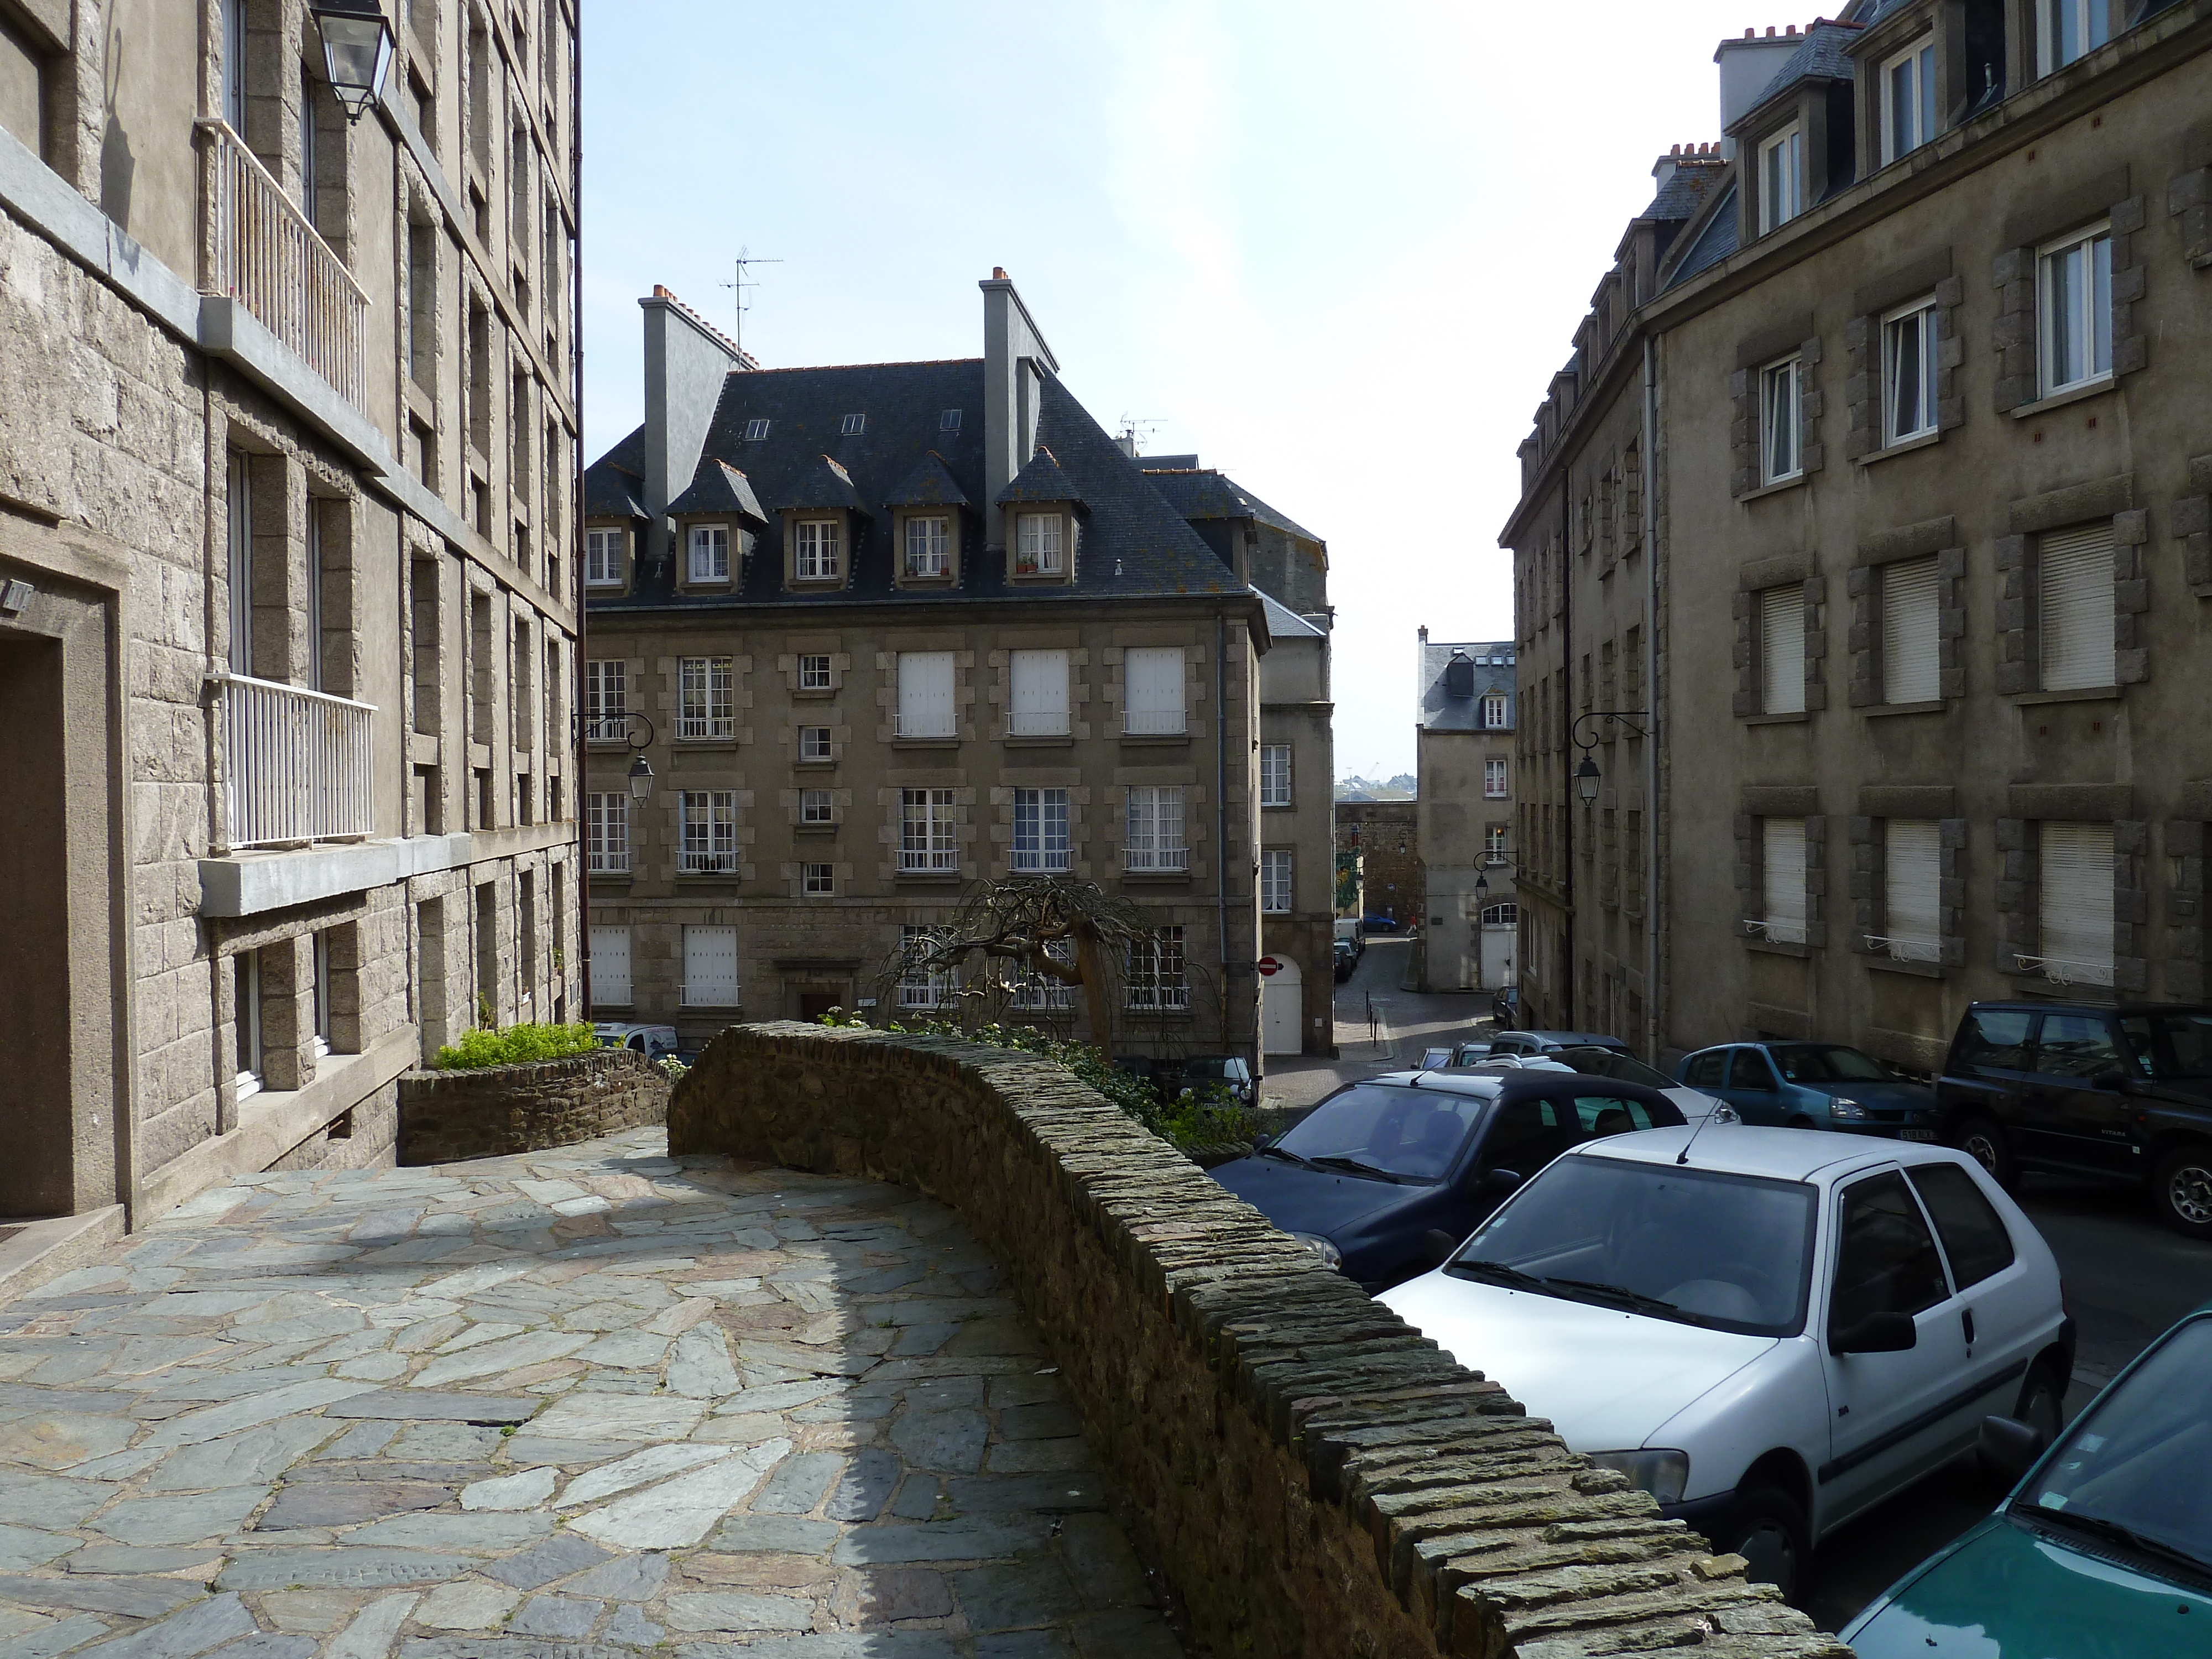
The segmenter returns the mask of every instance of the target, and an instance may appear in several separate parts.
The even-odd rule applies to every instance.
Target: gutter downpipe
[[[1575,810],[1580,805],[1574,780],[1573,744],[1575,682],[1572,630],[1572,528],[1571,467],[1563,456],[1558,480],[1560,495],[1560,593],[1559,598],[1564,694],[1561,699],[1561,717],[1567,727],[1561,761],[1563,815],[1561,906],[1565,961],[1562,965],[1563,1027],[1571,1030],[1585,1030],[1577,1011],[1575,941],[1575,908],[1577,888],[1575,859]]]
[[[1655,337],[1647,331],[1644,338],[1643,463],[1644,475],[1642,513],[1647,578],[1644,678],[1650,737],[1646,739],[1645,840],[1645,908],[1647,957],[1644,1017],[1648,1064],[1660,1065],[1660,873],[1657,856],[1660,814],[1658,748],[1663,732],[1656,718],[1658,703],[1656,630],[1659,619],[1656,528],[1656,421],[1657,368]]]
[[[1225,710],[1226,660],[1226,617],[1224,610],[1217,613],[1217,790],[1216,793],[1218,930],[1224,1017],[1224,1048],[1231,1051],[1227,1021],[1231,956],[1228,931],[1227,884],[1228,879],[1225,784],[1226,714]],[[1259,1075],[1256,1034],[1254,1054],[1254,1075]]]
[[[580,983],[574,1002],[586,1023],[592,1018],[588,823],[586,807],[588,754],[584,711],[588,629],[585,561],[586,545],[586,440],[581,421],[584,401],[584,350],[581,307],[584,196],[582,189],[581,4],[579,0],[575,44],[571,52],[571,198],[575,205],[575,252],[571,271],[572,397],[580,418],[574,448],[575,496],[568,526],[573,539],[569,549],[575,633],[571,693],[572,767],[575,780],[571,816],[577,827],[576,856],[577,930],[572,946]]]

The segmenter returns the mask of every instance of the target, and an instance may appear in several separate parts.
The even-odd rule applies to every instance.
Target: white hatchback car
[[[1792,1593],[1816,1540],[1974,1444],[1984,1413],[2010,1414],[2055,1435],[2075,1340],[2052,1253],[2024,1214],[1968,1157],[1948,1149],[1734,1125],[1722,1133],[1662,1128],[1585,1143],[1565,1152],[1522,1187],[1439,1268],[1397,1285],[1380,1299],[1462,1361],[1494,1376],[1569,1443],[1657,1497],[1662,1510],[1750,1559],[1753,1576]]]

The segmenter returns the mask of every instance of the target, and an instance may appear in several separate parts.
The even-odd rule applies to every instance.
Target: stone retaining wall
[[[951,1040],[781,1024],[727,1029],[676,1088],[669,1114],[672,1152],[711,1152],[902,1183],[955,1206],[993,1252],[1066,1380],[1090,1433],[1133,1506],[1139,1543],[1182,1597],[1199,1643],[1214,1651],[1322,1659],[1531,1659],[1690,1649],[1711,1656],[1846,1659],[1850,1651],[1708,1547],[1615,1473],[1593,1468],[1481,1373],[1467,1370],[1061,1068],[1017,1053]]]
[[[670,1091],[668,1079],[635,1050],[605,1049],[554,1060],[465,1070],[408,1072],[398,1079],[398,1164],[417,1165],[504,1155],[568,1145],[666,1118]]]

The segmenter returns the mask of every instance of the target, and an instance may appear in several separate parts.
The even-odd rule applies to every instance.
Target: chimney
[[[979,283],[985,298],[985,544],[991,548],[1005,547],[1002,513],[996,498],[1032,456],[1036,443],[1042,370],[1058,371],[1059,365],[1003,268],[994,267],[992,277]]]
[[[734,343],[708,325],[665,287],[656,283],[652,295],[639,301],[644,314],[644,375],[645,506],[650,515],[645,557],[658,561],[670,556],[665,507],[690,485],[727,374],[748,363]]]
[[[1786,60],[1803,44],[1805,38],[1793,25],[1787,34],[1778,34],[1771,27],[1761,38],[1747,27],[1742,38],[1723,40],[1717,49],[1714,60],[1719,67],[1720,125],[1723,131],[1751,109],[1760,94],[1771,84]],[[1735,140],[1724,137],[1720,153],[1731,160],[1735,153]]]

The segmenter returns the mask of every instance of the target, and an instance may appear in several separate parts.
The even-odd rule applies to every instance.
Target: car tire
[[[2191,1142],[2166,1155],[2157,1165],[2151,1186],[2152,1205],[2160,1219],[2172,1230],[2194,1238],[2212,1239],[2212,1145]]]
[[[2016,1193],[2019,1182],[2019,1170],[2002,1127],[1991,1117],[1978,1114],[1960,1120],[1951,1145],[1976,1160],[2005,1193]]]
[[[1810,1528],[1800,1503],[1780,1487],[1762,1482],[1741,1488],[1733,1516],[1716,1542],[1722,1552],[1743,1556],[1747,1562],[1747,1578],[1753,1582],[1773,1583],[1793,1605],[1807,1580],[1811,1554]]]

